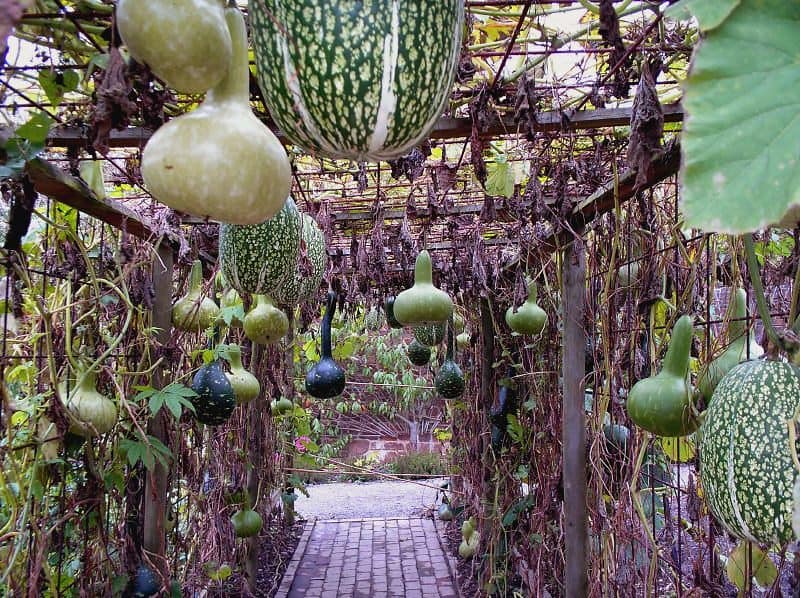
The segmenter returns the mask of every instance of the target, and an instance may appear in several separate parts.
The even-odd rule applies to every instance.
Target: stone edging
[[[446,558],[447,565],[457,593],[458,598],[464,598],[463,594],[461,590],[461,585],[458,573],[457,560],[454,555],[450,552],[446,541],[445,524],[439,520],[434,512],[433,519],[435,528],[437,533],[437,537],[441,548]]]
[[[314,527],[316,523],[316,518],[306,522],[303,533],[300,539],[289,563],[283,575],[281,583],[276,593],[274,598],[287,598],[293,582],[298,567],[304,555]]]

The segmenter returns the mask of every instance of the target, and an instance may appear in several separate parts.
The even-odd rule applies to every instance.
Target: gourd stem
[[[774,327],[769,311],[760,275],[760,271],[754,245],[752,234],[746,234],[742,236],[744,244],[749,276],[755,294],[760,317],[768,338],[773,345],[777,347],[784,348],[784,344]]]
[[[432,284],[432,267],[430,255],[426,250],[421,250],[418,255],[415,262],[415,273],[414,284]]]
[[[452,361],[454,357],[454,317],[451,312],[448,323],[447,346],[446,360]]]
[[[244,18],[240,10],[234,5],[225,9],[225,16],[232,43],[232,57],[227,74],[215,87],[208,91],[206,98],[207,103],[217,103],[225,101],[249,105],[249,68],[247,34]]]
[[[740,288],[736,288],[731,299],[730,318],[728,326],[728,343],[731,344],[747,334],[748,330],[747,323],[747,295],[745,290]]]
[[[664,358],[662,370],[684,379],[688,371],[693,328],[691,316],[683,315],[675,323],[667,352]]]
[[[528,279],[527,284],[528,293],[528,297],[527,302],[531,303],[536,304],[538,300],[538,286],[533,279]]]
[[[190,274],[189,289],[189,294],[198,293],[200,292],[202,284],[202,264],[200,260],[195,260],[193,263]]]
[[[327,302],[326,312],[323,318],[321,326],[322,344],[322,352],[321,354],[323,358],[332,358],[331,335],[331,325],[336,306],[336,293],[332,292],[329,292]]]

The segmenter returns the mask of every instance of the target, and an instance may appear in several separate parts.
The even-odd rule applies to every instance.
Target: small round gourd
[[[232,515],[231,520],[235,535],[240,538],[245,538],[257,536],[261,530],[263,525],[263,520],[259,513],[248,507],[238,511]]]
[[[161,588],[161,584],[155,572],[146,565],[142,564],[137,570],[133,583],[133,596],[136,598],[148,598],[157,594]]]
[[[539,335],[543,331],[547,321],[547,313],[537,304],[538,292],[537,286],[534,281],[529,279],[527,284],[528,292],[528,297],[524,304],[516,310],[512,307],[508,308],[505,315],[506,322],[513,331],[525,335]]]
[[[247,34],[243,16],[236,6],[225,8],[225,17],[232,44],[231,66],[224,78],[208,92],[202,104],[193,111],[171,120],[157,130],[149,140],[142,154],[141,171],[146,187],[156,199],[174,209],[199,217],[237,224],[258,224],[275,215],[281,208],[289,195],[291,180],[291,168],[285,151],[275,135],[253,114],[249,101],[249,70]]]
[[[265,345],[273,344],[277,342],[287,334],[289,327],[288,317],[283,311],[275,307],[270,297],[263,295],[254,295],[255,304],[244,318],[243,327],[246,337],[254,343]]]
[[[260,384],[257,378],[250,372],[244,368],[241,359],[241,348],[237,345],[231,345],[229,349],[228,355],[230,363],[230,371],[226,375],[233,389],[238,404],[242,404],[247,403],[258,397],[260,393]]]
[[[452,319],[451,324],[448,328],[448,335],[447,352],[445,360],[436,375],[435,380],[435,387],[440,396],[446,399],[455,399],[461,397],[465,389],[465,382],[463,374],[460,368],[454,360],[454,337]]]
[[[458,349],[462,351],[469,347],[470,341],[470,337],[469,333],[463,332],[457,335],[456,340],[456,345]]]
[[[415,274],[414,285],[397,296],[393,306],[394,315],[398,322],[407,326],[412,325],[435,324],[445,322],[452,312],[453,304],[448,294],[435,287],[432,282],[432,267],[430,255],[425,249],[418,253],[415,265]]]
[[[236,398],[232,387],[221,366],[220,360],[215,360],[200,367],[193,379],[192,389],[197,395],[189,398],[195,410],[195,417],[199,422],[209,426],[215,426],[224,423],[231,416],[236,404]]]
[[[444,322],[438,324],[418,326],[414,327],[414,336],[417,341],[424,345],[431,347],[438,345],[444,340],[446,326]]]
[[[417,366],[423,366],[429,364],[431,357],[431,349],[427,346],[414,339],[408,346],[407,351],[408,358],[411,363]]]
[[[169,86],[182,93],[203,93],[219,83],[227,73],[232,59],[232,47],[231,36],[225,21],[223,3],[219,0],[172,0],[168,2],[155,2],[151,0],[118,0],[115,14],[115,23],[122,39],[132,56],[138,61],[144,63]]]
[[[118,413],[115,403],[109,398],[97,391],[96,384],[96,372],[92,370],[80,370],[76,371],[75,385],[66,395],[66,384],[61,385],[61,395],[70,417],[70,432],[84,438],[88,438],[103,434],[111,430],[117,421]]]
[[[194,332],[200,332],[212,326],[219,315],[219,307],[212,299],[202,294],[202,264],[200,260],[195,260],[191,268],[189,287],[187,294],[178,300],[172,308],[172,323],[179,330]]]

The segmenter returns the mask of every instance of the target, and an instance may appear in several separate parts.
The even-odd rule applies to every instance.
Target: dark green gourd
[[[423,366],[429,363],[431,356],[431,349],[427,346],[414,339],[409,345],[407,349],[407,354],[410,362],[414,365],[419,366]]]
[[[489,418],[491,425],[491,444],[492,450],[496,453],[500,453],[507,438],[507,416],[512,413],[516,412],[516,403],[514,390],[507,384],[502,384],[498,394],[498,404],[489,411]],[[513,366],[508,368],[507,378],[511,379],[515,374]]]
[[[437,373],[435,380],[435,387],[440,396],[446,399],[455,399],[461,397],[465,388],[465,383],[462,371],[454,360],[454,343],[453,320],[451,316],[447,334],[447,351],[445,360]]]
[[[452,312],[453,304],[448,294],[435,287],[432,281],[432,265],[430,255],[426,250],[421,250],[418,255],[415,264],[415,272],[414,283],[412,287],[402,292],[396,297],[393,307],[395,317],[401,324],[412,326],[441,323],[447,321]]]
[[[322,345],[322,350],[319,362],[310,369],[306,376],[305,384],[307,392],[313,397],[323,399],[339,396],[343,392],[345,385],[345,372],[334,360],[332,356],[331,339],[331,325],[336,307],[337,294],[331,291],[328,295],[326,312],[323,318],[321,327]]]
[[[443,323],[419,326],[414,327],[414,338],[422,344],[430,347],[438,345],[444,340],[445,336],[446,326],[444,322]]]
[[[156,595],[161,588],[161,584],[155,572],[146,565],[142,564],[138,568],[133,581],[132,595],[136,598],[147,598]]]
[[[727,331],[728,345],[724,351],[701,370],[698,380],[697,387],[708,405],[716,387],[724,375],[739,363],[748,359],[755,359],[763,354],[763,349],[751,339],[747,326],[747,295],[745,289],[735,289],[732,295],[729,309],[730,319]]]
[[[200,367],[193,379],[192,389],[198,396],[189,398],[195,410],[195,418],[204,425],[215,426],[224,423],[231,415],[236,405],[236,400],[233,388],[223,370],[221,360],[217,359]]]
[[[692,391],[689,381],[690,350],[692,339],[692,320],[687,314],[678,319],[673,328],[669,346],[663,362],[662,370],[656,375],[640,380],[631,388],[627,400],[627,411],[632,421],[640,427],[656,435],[666,437],[681,437],[692,433],[697,427],[697,421],[693,413],[692,398]]]
[[[396,318],[394,314],[394,309],[395,297],[391,296],[386,299],[385,304],[385,308],[386,318],[389,325],[392,328],[398,329],[403,328],[403,324],[400,323]]]

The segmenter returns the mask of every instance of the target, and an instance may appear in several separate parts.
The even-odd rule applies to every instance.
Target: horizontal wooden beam
[[[609,108],[577,111],[550,111],[538,113],[534,131],[549,132],[588,130],[630,125],[632,108]],[[83,148],[89,145],[88,129],[84,127],[70,126],[60,126],[53,129],[48,138],[48,145],[52,147]],[[471,118],[461,118],[441,117],[430,134],[433,139],[452,139],[470,136],[472,129]],[[153,133],[151,129],[140,127],[131,127],[121,131],[112,131],[108,145],[113,148],[142,148]],[[494,117],[486,130],[480,133],[485,137],[493,137],[516,134],[521,131],[512,116]],[[667,104],[663,108],[665,122],[679,122],[683,120],[683,110],[680,104]],[[282,141],[286,141],[281,131],[276,129],[275,133]]]
[[[163,233],[145,221],[138,215],[121,204],[112,200],[100,200],[92,190],[80,179],[72,176],[53,164],[40,158],[35,158],[26,163],[25,171],[37,192],[76,209],[86,214],[139,238],[153,242],[158,241]],[[164,235],[168,242],[176,246],[180,242],[177,234],[170,232]]]

